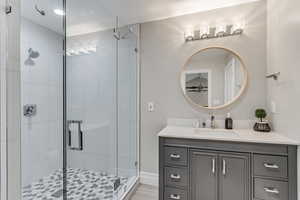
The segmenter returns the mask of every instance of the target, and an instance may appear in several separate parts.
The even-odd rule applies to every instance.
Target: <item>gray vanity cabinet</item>
[[[187,139],[160,137],[159,142],[159,200],[298,200],[297,195],[297,146],[293,145],[269,144],[207,140]]]
[[[233,154],[227,153],[229,154],[221,154],[219,157],[219,195],[219,200],[249,200],[250,176],[250,169],[249,154]]]
[[[205,152],[196,150],[192,150],[190,155],[191,163],[190,161],[191,184],[190,192],[191,196],[191,200],[217,200],[219,195],[219,200],[249,200],[249,186],[250,170],[249,154],[236,154],[221,152],[223,153]]]
[[[190,166],[191,180],[191,186],[190,190],[192,200],[200,200],[202,199],[217,200],[218,188],[217,189],[218,183],[218,178],[217,161],[218,157],[216,153],[201,152],[197,151],[192,151],[190,156],[191,160]]]

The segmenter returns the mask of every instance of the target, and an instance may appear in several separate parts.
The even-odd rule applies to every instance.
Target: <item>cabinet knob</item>
[[[180,159],[182,157],[178,154],[172,154],[170,155],[171,159]]]
[[[265,163],[264,162],[264,166],[265,168],[274,169],[279,169],[279,166],[275,164]]]
[[[212,162],[212,173],[215,174],[216,169],[215,160],[213,157]]]
[[[266,187],[264,188],[265,192],[275,194],[279,194],[279,190],[275,188],[272,188]]]
[[[181,196],[177,194],[171,194],[170,197],[170,199],[176,200],[180,200],[181,198]]]
[[[223,166],[222,173],[225,177],[226,173],[226,161],[227,160],[223,159]]]
[[[182,177],[178,174],[171,174],[170,177],[171,179],[176,180],[180,180],[181,178]]]

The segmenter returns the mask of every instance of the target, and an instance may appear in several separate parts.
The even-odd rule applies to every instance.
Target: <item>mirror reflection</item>
[[[181,79],[181,83],[184,95],[191,102],[199,106],[213,109],[223,107],[234,102],[242,93],[244,91],[247,80],[247,73],[243,64],[239,57],[231,51],[223,48],[208,48],[193,55],[187,62],[182,72]]]

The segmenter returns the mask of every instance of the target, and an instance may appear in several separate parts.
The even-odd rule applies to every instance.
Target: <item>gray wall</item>
[[[158,173],[158,139],[157,134],[166,124],[167,118],[199,118],[203,117],[207,118],[208,112],[204,110],[194,110],[185,100],[182,94],[179,82],[179,77],[181,69],[188,57],[200,49],[212,46],[220,46],[228,48],[238,53],[244,61],[249,72],[250,81],[245,95],[234,105],[228,109],[217,112],[217,118],[223,119],[228,111],[230,111],[234,119],[252,119],[255,107],[266,107],[266,79],[264,78],[266,71],[266,5],[265,1],[259,1],[254,3],[220,9],[157,21],[142,24],[141,27],[141,171],[152,173]],[[184,43],[184,31],[187,26],[195,26],[205,22],[213,26],[220,20],[230,23],[237,18],[241,18],[246,20],[245,34],[241,36],[222,38]],[[155,112],[147,112],[147,102],[155,102]]]
[[[276,0],[269,0],[268,7],[268,72],[282,72],[278,81],[268,80],[268,90],[269,94],[268,103],[270,107],[271,101],[276,102],[277,112],[272,114],[273,124],[275,129],[289,136],[299,140],[300,136],[296,130],[299,129],[300,103],[300,86],[299,88],[300,81],[299,77],[300,69],[300,62],[299,58],[300,46],[300,38],[298,37],[300,34],[300,0],[294,0],[284,1]]]
[[[283,134],[300,141],[299,127],[300,105],[300,81],[299,77],[300,71],[300,59],[299,61],[300,43],[300,0],[290,0],[286,1],[278,0],[268,0],[268,71],[272,72],[278,71],[282,72],[278,81],[268,80],[268,104],[270,108],[272,100],[277,106],[277,111],[272,114],[272,119],[275,130]]]

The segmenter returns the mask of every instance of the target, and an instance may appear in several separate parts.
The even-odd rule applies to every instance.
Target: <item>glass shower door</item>
[[[99,0],[92,0],[87,3],[80,0],[67,1],[66,12],[66,41],[67,45],[66,52],[66,72],[65,76],[66,84],[65,90],[67,115],[65,136],[66,140],[65,147],[66,198],[71,199],[121,199],[137,178],[138,162],[137,158],[138,102],[138,78],[137,51],[139,29],[138,25],[118,27],[119,23],[118,17],[108,12]]]
[[[101,42],[102,48],[105,49],[105,53],[98,51],[80,55],[74,55],[67,57],[67,105],[68,131],[67,136],[68,140],[67,153],[67,186],[69,197],[87,197],[90,195],[96,195],[107,199],[113,195],[114,178],[116,175],[116,137],[117,133],[116,124],[116,75],[115,61],[112,56],[115,55],[115,42],[111,32],[104,32],[93,35],[106,42]],[[76,36],[76,38],[69,38],[69,43],[73,39],[83,41],[82,44],[86,44],[85,40],[85,36]]]
[[[101,1],[95,0],[87,1],[76,0],[74,1],[67,1],[66,14],[67,26],[66,35],[67,43],[66,72],[67,128],[66,136],[67,140],[66,149],[67,154],[65,158],[66,164],[66,196],[70,199],[111,199],[115,198],[117,189],[120,184],[117,171],[117,59],[117,41],[113,32],[116,22],[116,18],[111,14],[106,12],[102,6]],[[108,27],[103,29],[104,25]]]
[[[139,25],[127,25],[119,28],[120,39],[118,41],[118,112],[118,175],[126,179],[127,186],[131,186],[135,182],[138,175],[138,134],[139,100],[138,96],[139,86],[138,50],[139,38]]]

